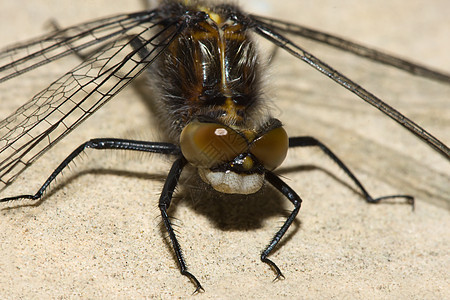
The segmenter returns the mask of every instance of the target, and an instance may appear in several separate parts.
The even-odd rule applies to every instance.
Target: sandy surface
[[[271,71],[268,95],[276,101],[275,115],[283,121],[290,136],[311,134],[329,145],[355,172],[374,196],[401,193],[416,195],[417,201],[415,213],[406,205],[367,205],[341,171],[321,153],[312,149],[292,151],[278,173],[305,199],[300,214],[278,249],[271,257],[286,275],[286,279],[273,283],[273,271],[259,260],[259,253],[282,223],[285,211],[291,209],[290,203],[268,188],[246,199],[219,197],[213,193],[196,193],[189,187],[179,194],[171,210],[189,268],[202,283],[206,291],[195,298],[307,298],[450,299],[449,278],[449,235],[450,164],[402,128],[333,83],[280,51]],[[108,152],[104,154],[90,151],[60,178],[43,200],[35,205],[24,202],[2,205],[0,216],[0,298],[186,298],[195,290],[189,280],[181,276],[160,224],[157,201],[171,159]],[[371,4],[359,1],[292,1],[251,1],[247,4],[253,11],[337,33],[444,70],[450,70],[449,1],[413,1],[381,1]],[[346,55],[305,43],[307,47],[440,137],[446,144],[450,144],[450,87],[417,78]],[[161,135],[155,128],[153,119],[136,90],[130,86],[21,175],[11,187],[2,192],[2,196],[34,192],[58,163],[81,142],[94,137],[133,137],[158,140]],[[65,26],[110,14],[139,10],[140,1],[103,1],[87,2],[67,1],[14,1],[0,0],[0,30],[2,46],[46,32],[45,23],[52,18]],[[77,62],[75,57],[6,83],[0,87],[0,110],[2,118]]]

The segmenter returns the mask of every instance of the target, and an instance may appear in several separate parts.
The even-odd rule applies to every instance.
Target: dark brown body
[[[186,124],[200,115],[211,118],[229,126],[236,126],[240,129],[254,129],[267,120],[261,117],[261,111],[260,78],[261,66],[258,59],[257,50],[250,36],[247,28],[229,18],[229,13],[238,9],[227,5],[206,8],[201,6],[189,7],[176,3],[173,14],[185,10],[197,10],[206,12],[209,18],[188,28],[173,42],[160,59],[157,77],[154,85],[160,92],[165,112],[164,116],[171,116],[170,123],[165,125],[170,129],[171,133],[177,137]]]

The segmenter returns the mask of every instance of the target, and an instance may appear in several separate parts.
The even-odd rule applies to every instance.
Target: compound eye
[[[266,169],[273,170],[279,166],[284,160],[287,154],[289,144],[288,137],[286,131],[282,127],[278,127],[268,132],[255,140],[250,147],[250,151]]]
[[[192,164],[199,167],[210,168],[226,162],[232,161],[236,157],[247,150],[248,144],[245,138],[232,129],[220,124],[214,123],[204,123],[197,121],[193,121],[186,126],[183,130],[180,137],[180,145],[182,153],[187,160]]]

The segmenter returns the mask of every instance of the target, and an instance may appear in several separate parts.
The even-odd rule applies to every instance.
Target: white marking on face
[[[216,190],[223,193],[232,194],[252,194],[260,190],[263,184],[264,180],[264,174],[239,174],[231,171],[221,172],[213,172],[207,169],[198,169],[199,174],[203,181],[209,184]]]

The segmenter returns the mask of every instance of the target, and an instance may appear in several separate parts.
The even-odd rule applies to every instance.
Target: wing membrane
[[[403,59],[365,46],[333,35],[303,26],[283,21],[270,18],[252,15],[253,19],[263,22],[279,32],[292,34],[304,37],[354,54],[381,63],[400,69],[415,75],[450,84],[450,75],[437,71],[431,69]]]
[[[97,20],[53,32],[27,42],[17,44],[11,47],[3,49],[0,53],[0,83],[55,60],[74,53],[103,42],[107,42],[126,33],[140,24],[147,22],[153,18],[156,11],[131,14],[124,14]]]
[[[420,126],[380,99],[350,79],[308,52],[277,32],[277,27],[263,21],[263,18],[251,16],[254,23],[253,28],[255,32],[296,57],[305,62],[356,95],[382,112],[420,138],[445,157],[450,160],[450,149],[443,143]]]
[[[15,177],[43,153],[82,122],[110,99],[154,61],[178,34],[182,29],[176,22],[155,30],[156,22],[151,22],[153,18],[149,18],[140,25],[132,25],[134,30],[139,32],[133,35],[126,35],[122,25],[113,34],[119,37],[106,44],[80,65],[64,75],[34,97],[9,117],[0,123],[0,182],[3,187],[13,181]],[[41,63],[49,62],[46,52],[48,47],[38,53]],[[24,47],[15,47],[14,49],[27,49],[29,45],[37,45],[42,43],[31,42]],[[90,36],[96,39],[91,30],[88,30]],[[26,69],[16,69],[14,74]],[[62,47],[57,43],[56,49]],[[67,37],[63,43],[67,44]],[[31,66],[38,66],[36,62]],[[72,40],[76,41],[76,35]]]

